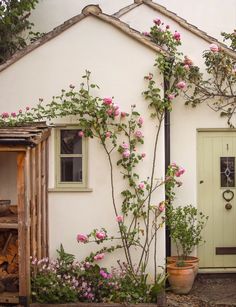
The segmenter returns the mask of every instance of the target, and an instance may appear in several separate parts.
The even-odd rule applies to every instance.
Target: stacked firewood
[[[18,291],[18,238],[17,231],[12,230],[8,231],[5,230],[0,232],[0,292],[7,291],[14,291],[12,292]]]

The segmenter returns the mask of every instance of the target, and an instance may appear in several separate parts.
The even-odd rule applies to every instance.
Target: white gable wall
[[[155,52],[139,43],[115,28],[93,17],[88,17],[52,40],[33,51],[0,73],[0,91],[1,111],[17,111],[16,109],[35,105],[41,96],[45,102],[50,101],[51,96],[60,94],[60,88],[66,88],[70,83],[79,85],[86,68],[92,72],[92,81],[99,84],[101,97],[115,97],[115,101],[120,105],[122,110],[129,112],[131,104],[136,104],[139,111],[144,114],[145,122],[143,131],[146,137],[144,146],[140,148],[140,152],[147,152],[147,157],[142,164],[141,176],[140,181],[150,174],[152,141],[154,125],[147,112],[147,103],[140,94],[145,88],[145,82],[143,76],[152,70],[155,56]],[[106,158],[99,143],[95,140],[89,140],[89,186],[94,192],[79,192],[67,193],[49,192],[49,235],[50,255],[54,257],[56,248],[62,243],[67,251],[73,253],[81,259],[88,254],[89,250],[98,250],[93,246],[89,247],[77,244],[76,237],[78,232],[86,233],[95,228],[105,227],[112,232],[117,232],[117,227],[111,201],[109,171]],[[53,135],[50,139],[49,188],[54,188],[54,142]],[[157,157],[158,170],[156,177],[164,177],[163,131],[161,131],[160,147]],[[165,256],[165,244],[164,229],[160,229],[159,234],[158,263],[163,265]],[[119,192],[123,184],[118,170],[115,179],[119,186],[116,192],[117,199],[120,200]],[[164,194],[163,190],[155,194],[153,200],[154,204],[163,199]],[[161,84],[162,79],[159,75],[158,79]]]

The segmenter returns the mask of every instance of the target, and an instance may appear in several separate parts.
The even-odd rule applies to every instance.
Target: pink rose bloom
[[[109,131],[108,130],[105,134],[106,138],[110,138],[111,136],[111,132]]]
[[[139,130],[138,129],[135,133],[135,137],[138,138],[142,138],[143,136],[142,132]]]
[[[14,112],[12,112],[11,115],[12,117],[16,117],[16,113]]]
[[[129,148],[129,144],[124,142],[123,142],[121,146],[123,149],[128,149]]]
[[[143,32],[143,35],[148,37],[149,35],[150,37],[150,33],[148,32]]]
[[[181,175],[185,173],[185,169],[181,167],[180,167],[176,173],[176,175],[175,173],[176,177],[180,177]]]
[[[8,118],[9,117],[9,113],[5,112],[2,113],[2,118]]]
[[[143,117],[141,117],[138,119],[138,123],[141,125],[143,125],[144,121]]]
[[[113,108],[116,110],[120,108],[119,107],[118,104],[113,104]]]
[[[190,71],[190,69],[189,65],[185,64],[184,67],[184,69],[188,71],[189,69]]]
[[[166,25],[166,28],[167,30],[171,28],[170,27],[169,25]]]
[[[123,158],[129,158],[130,154],[130,152],[127,148],[123,153],[123,155],[122,153]]]
[[[83,137],[84,136],[84,132],[83,131],[79,131],[78,134],[79,137]]]
[[[176,167],[177,165],[174,161],[171,165],[172,167]]]
[[[143,159],[144,158],[146,157],[146,153],[142,153],[141,155]]]
[[[97,231],[99,232],[96,232],[96,238],[100,240],[102,240],[106,238],[106,236],[105,232],[101,231]]]
[[[140,184],[139,182],[138,188],[142,190],[144,189],[145,185],[142,181]]]
[[[181,36],[179,32],[175,31],[174,36],[173,34],[173,38],[177,41],[180,41],[181,40]]]
[[[120,110],[119,109],[115,109],[114,114],[114,116],[119,116],[120,112]]]
[[[103,253],[99,254],[98,254],[94,256],[94,260],[102,260],[104,258],[105,254]]]
[[[161,23],[161,20],[158,18],[157,18],[153,20],[154,24],[158,25],[158,27]]]
[[[108,109],[107,112],[107,113],[110,117],[113,113],[113,110],[112,109]]]
[[[189,65],[189,66],[193,65],[193,61],[189,58],[187,57],[189,56],[185,56],[184,59],[184,63],[185,65]]]
[[[83,234],[78,234],[77,237],[77,241],[80,242],[85,243],[89,240],[88,239],[87,235]]]
[[[163,202],[161,202],[158,207],[158,209],[161,213],[162,212],[165,210],[165,203]]]
[[[19,111],[20,115],[22,113],[22,109],[20,109]]]
[[[183,81],[179,81],[176,85],[177,88],[180,89],[184,89],[186,87],[186,83]]]
[[[119,216],[116,216],[116,221],[119,223],[123,222],[123,217],[121,215],[117,215]]]
[[[125,112],[121,112],[121,117],[124,117],[122,118],[126,117],[127,113]]]
[[[103,104],[108,105],[112,104],[112,98],[104,98],[103,100]]]
[[[167,96],[170,101],[174,99],[175,97],[175,95],[174,94],[170,94]]]
[[[212,52],[215,53],[219,52],[219,49],[218,45],[214,44],[211,44],[209,47]]]
[[[148,76],[146,76],[146,79],[151,80],[153,79],[153,74],[151,73],[150,72]]]
[[[26,109],[26,111],[30,110],[30,107],[27,106]]]

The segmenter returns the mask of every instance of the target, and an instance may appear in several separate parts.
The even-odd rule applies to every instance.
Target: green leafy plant
[[[31,31],[33,24],[29,20],[31,10],[35,8],[35,6],[38,2],[38,0],[1,0],[0,3],[0,64],[4,62],[13,55],[16,51],[21,49],[25,47],[28,41],[33,40],[37,38],[42,35],[39,33],[35,33]]]
[[[203,214],[202,212],[198,212],[197,208],[196,208],[191,205],[182,207],[180,206],[175,208],[172,206],[168,206],[166,213],[166,223],[168,226],[170,231],[170,235],[176,245],[178,257],[182,259],[187,259],[187,258],[196,246],[203,242],[202,234],[201,234],[204,227],[207,221],[208,217]]]

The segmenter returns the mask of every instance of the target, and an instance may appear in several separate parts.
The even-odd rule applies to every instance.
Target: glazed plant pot
[[[199,262],[199,258],[192,256],[187,256],[183,261],[188,264],[192,264],[194,267],[194,276],[195,278],[198,272]],[[180,258],[177,256],[169,256],[171,257],[167,257],[167,264],[175,263],[179,260],[182,260],[182,258]]]
[[[168,280],[170,284],[172,291],[177,294],[188,294],[191,290],[193,285],[194,279],[194,266],[191,264],[185,264],[182,266],[177,266],[176,263],[172,263],[168,265],[167,266]]]

